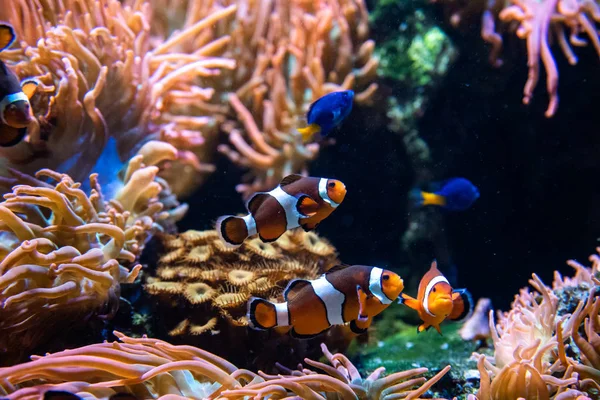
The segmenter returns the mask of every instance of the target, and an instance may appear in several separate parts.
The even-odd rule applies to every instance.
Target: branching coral
[[[213,41],[212,28],[214,24],[231,16],[236,12],[236,7],[207,7],[204,18],[168,37],[151,37],[152,9],[146,1],[121,2],[116,0],[88,1],[84,0],[16,1],[0,10],[0,18],[10,21],[16,28],[19,47],[2,53],[2,57],[20,77],[35,77],[42,82],[40,93],[33,101],[33,109],[37,119],[26,140],[14,148],[0,150],[0,154],[5,159],[4,172],[8,166],[30,174],[45,166],[72,175],[75,180],[81,180],[89,174],[111,138],[115,138],[120,159],[130,158],[146,140],[161,140],[173,144],[178,150],[178,157],[169,163],[170,171],[163,172],[175,193],[189,193],[200,181],[201,173],[212,169],[206,165],[212,152],[205,140],[213,140],[218,131],[218,118],[203,106],[214,94],[211,81],[224,69],[232,69],[235,64],[233,60],[218,56],[229,39],[226,35]],[[182,53],[179,46],[192,41],[196,46],[193,52]]]
[[[594,347],[598,345],[598,314],[600,302],[595,292],[595,286],[599,283],[595,276],[599,265],[597,256],[591,256],[595,263],[591,270],[574,261],[568,263],[576,269],[575,277],[563,279],[557,272],[552,288],[548,287],[534,274],[530,283],[537,292],[530,292],[526,287],[517,295],[510,311],[500,315],[498,324],[494,326],[493,312],[490,310],[490,325],[495,351],[494,360],[489,360],[483,355],[478,355],[478,366],[481,376],[481,386],[477,396],[478,400],[526,398],[554,399],[573,398],[586,395],[579,390],[599,390],[600,375],[597,370],[600,365],[599,351]],[[567,359],[564,341],[571,338],[582,355],[584,365],[573,359]],[[575,288],[583,289],[583,294],[575,309],[559,305],[569,300]],[[584,325],[587,341],[578,333],[585,316],[589,316]],[[592,397],[592,391],[586,394]]]
[[[350,89],[357,91],[356,103],[364,103],[369,101],[377,86],[372,82],[375,76],[378,62],[373,56],[374,42],[368,39],[367,11],[363,0],[320,0],[312,2],[297,0],[288,1],[249,0],[241,2],[231,34],[232,39],[228,56],[236,59],[238,66],[228,77],[229,103],[238,121],[229,120],[223,127],[228,133],[231,145],[221,145],[219,150],[235,163],[250,170],[247,180],[251,183],[238,185],[237,190],[247,197],[256,191],[274,188],[285,175],[306,171],[307,162],[317,157],[320,145],[315,143],[304,144],[296,129],[306,123],[303,118],[311,102],[332,91]]]
[[[272,376],[237,368],[230,363],[206,351],[189,346],[174,346],[166,342],[145,337],[136,339],[114,332],[122,342],[95,344],[42,357],[33,357],[33,361],[0,370],[0,391],[11,400],[39,397],[49,390],[64,390],[93,399],[106,398],[116,393],[130,393],[139,398],[183,399],[242,399],[250,395],[257,399],[294,396],[306,399],[392,399],[396,398],[417,399],[446,374],[450,367],[445,368],[429,380],[419,376],[426,372],[427,368],[418,368],[380,378],[384,368],[379,368],[366,379],[362,378],[353,364],[343,354],[331,354],[325,345],[320,346],[331,365],[306,359],[306,363],[326,373],[320,373],[304,368],[284,375]]]
[[[142,266],[133,264],[151,233],[160,228],[157,222],[178,214],[165,211],[157,196],[162,187],[154,179],[158,170],[152,163],[175,157],[176,149],[165,143],[149,142],[143,149],[143,153],[133,158],[128,167],[124,185],[113,199],[105,199],[98,184],[98,175],[90,176],[91,192],[88,196],[70,176],[49,170],[40,170],[35,176],[40,179],[49,178],[57,182],[54,186],[13,171],[15,178],[3,183],[14,185],[11,193],[5,195],[5,201],[0,204],[0,229],[2,233],[0,248],[0,349],[3,353],[27,351],[52,336],[53,330],[63,323],[76,323],[77,318],[100,314],[106,318],[113,314],[118,306],[120,282],[133,282]]]
[[[252,295],[283,302],[282,293],[288,281],[295,278],[315,279],[322,273],[338,263],[335,248],[325,240],[312,233],[299,230],[286,232],[276,243],[264,243],[258,239],[248,240],[236,251],[226,248],[219,239],[216,231],[188,231],[176,236],[166,234],[163,239],[165,253],[161,255],[156,275],[146,279],[145,291],[157,300],[161,318],[160,324],[165,334],[186,343],[196,343],[240,364],[249,362],[245,356],[258,357],[252,353],[262,346],[283,346],[283,342],[291,341],[285,331],[272,333],[268,344],[251,339],[267,333],[247,330],[247,302]],[[345,327],[337,327],[331,333],[343,349],[351,337]],[[235,336],[235,345],[222,346],[223,341]],[[260,358],[271,358],[274,354],[268,351],[261,351]],[[290,350],[295,346],[290,342]],[[275,339],[281,337],[282,342]]]
[[[453,7],[452,20],[456,26],[466,14],[481,15],[481,32],[483,39],[492,45],[490,60],[493,65],[498,66],[502,65],[500,58],[502,47],[502,31],[513,30],[513,22],[517,22],[516,36],[527,41],[528,61],[528,78],[524,88],[523,104],[529,104],[533,96],[533,92],[539,80],[540,59],[546,72],[546,83],[549,101],[545,114],[548,118],[554,115],[558,106],[558,71],[549,43],[554,39],[571,65],[577,64],[577,58],[571,46],[579,47],[586,46],[590,41],[600,56],[600,41],[595,23],[600,22],[600,9],[595,1],[584,0],[479,0],[471,2],[448,1],[449,7]],[[587,34],[587,40],[579,36],[583,33]]]

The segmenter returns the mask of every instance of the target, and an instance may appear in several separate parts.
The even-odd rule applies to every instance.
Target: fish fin
[[[452,294],[453,306],[452,311],[448,317],[448,319],[454,321],[458,321],[463,320],[470,316],[473,310],[473,300],[471,295],[468,290],[464,289],[455,289]]]
[[[417,327],[417,333],[420,333],[427,330],[431,329],[431,325],[427,324],[428,323],[423,323]]]
[[[349,267],[349,265],[345,264],[338,264],[325,271],[325,274],[327,274],[339,271],[345,269]]]
[[[67,391],[55,390],[49,390],[44,393],[43,399],[46,400],[79,400],[83,398]]]
[[[421,192],[421,194],[423,198],[422,206],[434,205],[436,206],[445,207],[446,205],[446,197],[438,194],[427,192]]]
[[[414,310],[417,311],[419,310],[419,304],[418,300],[410,296],[403,293],[399,296],[403,299],[401,303]]]
[[[263,203],[265,201],[271,196],[269,193],[265,192],[257,192],[249,199],[246,205],[247,210],[254,215]]]
[[[357,324],[356,320],[352,320],[350,323],[350,330],[354,333],[358,335],[360,335],[366,333],[368,329],[368,327],[366,328],[360,328]]]
[[[313,216],[318,212],[319,204],[309,196],[305,194],[301,194],[297,196],[298,200],[296,206],[297,210],[304,218],[308,218]]]
[[[216,223],[216,229],[222,241],[227,245],[233,247],[239,247],[248,236],[248,231],[246,223],[242,217],[234,216],[221,216]]]
[[[247,317],[249,325],[251,328],[259,330],[265,330],[277,326],[277,317],[275,304],[264,299],[256,297],[252,297],[248,300],[247,313]]]
[[[312,123],[314,124],[310,124],[306,127],[302,128],[297,128],[297,131],[301,134],[303,142],[307,142],[311,140],[312,137],[316,134],[321,132],[321,128],[318,124]]]
[[[367,302],[367,296],[366,294],[360,285],[357,285],[356,291],[357,289],[358,304],[359,306],[357,322],[363,323],[367,321],[368,320],[367,307],[366,300]]]
[[[274,242],[278,240],[287,230],[285,226],[281,228],[279,232],[275,233],[275,235],[271,237],[265,237],[261,232],[259,227],[258,229],[258,233],[259,237],[263,242],[268,243]]]
[[[292,279],[288,284],[284,290],[283,295],[285,301],[290,301],[294,299],[300,292],[304,288],[310,285],[310,281],[303,279]]]
[[[13,44],[16,39],[16,34],[13,27],[6,23],[0,23],[0,52],[8,48]]]
[[[28,80],[23,80],[21,83],[21,89],[26,96],[30,99],[32,98],[36,91],[39,85],[39,81],[38,81],[34,79],[26,79]]]
[[[424,193],[419,189],[415,188],[415,189],[410,190],[408,197],[409,197],[409,202],[411,207],[413,208],[417,208],[422,206],[424,201],[422,193]]]
[[[330,327],[322,331],[314,334],[298,334],[293,327],[290,331],[290,336],[296,339],[304,340],[308,340],[316,337],[320,335],[330,329]]]
[[[311,231],[315,229],[319,226],[320,222],[319,220],[319,222],[305,223],[301,223],[300,225],[305,232],[307,232]]]
[[[15,128],[5,124],[0,124],[0,147],[11,147],[21,142],[27,133],[27,128]]]
[[[280,186],[283,187],[295,182],[303,178],[303,176],[299,174],[290,174],[283,178],[280,183]]]
[[[110,396],[108,400],[137,400],[137,397],[130,393],[127,393],[123,392],[121,393],[117,393],[111,396]]]
[[[439,325],[439,324],[437,325],[433,325],[433,326],[439,334],[439,335],[443,336],[441,329]],[[430,327],[428,329],[432,327],[430,325]]]

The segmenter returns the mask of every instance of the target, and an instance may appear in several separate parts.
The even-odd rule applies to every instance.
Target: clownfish
[[[230,215],[221,217],[217,220],[216,229],[220,237],[227,245],[236,247],[241,245],[246,238],[257,233],[263,242],[272,242],[276,240],[288,230],[301,226],[306,231],[313,230],[341,204],[346,194],[346,186],[338,180],[325,178],[305,177],[296,174],[292,174],[285,177],[276,188],[268,192],[257,192],[249,200],[246,206],[249,213],[243,217]]]
[[[31,110],[31,106],[29,101],[36,91],[38,86],[38,82],[34,80],[26,80],[20,83],[15,73],[8,68],[4,62],[0,61],[0,147],[9,147],[18,144],[25,136],[27,132],[27,128],[33,120],[33,116]],[[10,47],[17,37],[12,26],[6,23],[0,23],[0,52]]]
[[[260,330],[291,326],[290,335],[297,338],[309,339],[327,330],[332,326],[350,322],[350,329],[357,334],[363,334],[371,324],[373,317],[379,314],[398,298],[404,287],[403,280],[395,273],[378,267],[357,265],[353,266],[339,266],[333,268],[315,280],[294,279],[290,281],[283,293],[285,303],[273,303],[261,298],[252,297],[248,302],[247,317],[251,328]]]
[[[307,114],[307,127],[297,129],[302,136],[303,142],[308,142],[316,134],[320,134],[321,138],[327,136],[329,132],[343,121],[350,113],[352,109],[354,94],[353,90],[346,90],[344,91],[332,92],[321,97],[311,104]]]
[[[464,178],[452,178],[444,182],[441,189],[433,193],[421,191],[418,189],[411,190],[410,196],[416,206],[420,206],[435,205],[451,211],[463,211],[471,207],[472,205],[480,196],[479,189],[468,180]]]
[[[411,297],[405,294],[402,294],[399,302],[417,311],[423,323],[416,328],[418,333],[433,327],[441,334],[440,324],[446,319],[454,321],[465,319],[471,314],[473,307],[473,301],[469,292],[465,289],[459,289],[453,290],[447,279],[441,273],[437,268],[437,262],[434,260],[431,265],[430,269],[422,278],[419,285],[417,299]]]

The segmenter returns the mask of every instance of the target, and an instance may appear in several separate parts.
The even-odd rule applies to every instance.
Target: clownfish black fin
[[[289,301],[295,298],[300,292],[304,288],[311,285],[309,281],[304,279],[292,279],[288,284],[284,290],[283,295],[285,301]]]
[[[242,217],[232,216],[223,216],[218,219],[216,223],[216,229],[218,234],[223,242],[230,246],[237,247],[241,245],[248,236],[248,229],[245,221]]]
[[[283,178],[280,183],[280,186],[283,187],[293,183],[303,178],[303,176],[298,174],[290,174]]]
[[[0,52],[8,48],[13,44],[16,39],[16,35],[14,29],[11,24],[5,23],[0,23]]]
[[[357,324],[356,320],[352,320],[349,325],[351,331],[356,334],[359,335],[366,333],[368,330],[368,328],[359,328]]]
[[[456,321],[460,321],[465,319],[471,315],[473,310],[473,300],[471,295],[469,291],[465,289],[455,289],[452,294],[453,305],[453,309],[451,313],[448,317],[449,320]]]
[[[255,297],[251,297],[248,301],[247,315],[249,326],[254,329],[263,330],[269,329],[277,326],[277,313],[275,304],[264,299]]]
[[[21,142],[27,133],[27,128],[15,128],[5,124],[0,124],[0,147],[11,147],[16,145]]]
[[[296,207],[297,211],[301,214],[301,218],[308,218],[313,216],[318,212],[319,204],[309,196],[305,194],[301,194],[297,196],[298,200]]]
[[[311,231],[315,229],[319,226],[320,222],[314,222],[312,223],[301,223],[301,226],[304,231],[307,232]]]
[[[46,400],[78,400],[82,399],[81,397],[69,392],[65,391],[53,390],[49,390],[44,393],[43,399]]]
[[[38,87],[40,82],[34,79],[26,79],[21,82],[21,88],[23,92],[28,98],[29,99],[31,99],[37,90]]]
[[[265,192],[257,192],[249,199],[246,205],[247,210],[254,215],[265,200],[266,201],[271,195]]]

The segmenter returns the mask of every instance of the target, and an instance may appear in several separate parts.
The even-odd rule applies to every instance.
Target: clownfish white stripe
[[[381,284],[381,278],[383,273],[383,269],[377,267],[373,267],[370,274],[369,281],[369,289],[374,296],[383,304],[391,304],[392,300],[387,297],[383,292]]]
[[[445,283],[449,284],[448,280],[443,276],[439,275],[435,277],[428,283],[424,293],[423,306],[424,310],[431,316],[434,317],[436,316],[429,311],[428,303],[429,295],[434,286],[439,283]]]
[[[0,101],[0,118],[5,125],[7,123],[5,119],[4,118],[4,112],[6,107],[11,104],[17,101],[29,101],[28,97],[21,91],[16,93],[7,95]]]
[[[312,287],[316,294],[323,302],[325,306],[329,325],[333,325],[344,324],[343,315],[343,304],[345,300],[345,295],[337,289],[326,279],[325,274],[318,279],[310,281]]]
[[[256,222],[252,214],[249,214],[243,217],[243,218],[245,222],[248,233],[248,237],[249,236],[256,234],[257,232]]]
[[[286,218],[286,222],[287,224],[286,229],[291,229],[295,228],[299,226],[299,219],[301,218],[301,214],[298,212],[297,207],[298,199],[295,197],[287,193],[279,186],[268,193],[276,199],[283,208]]]
[[[339,206],[339,204],[330,199],[328,195],[327,186],[328,179],[326,178],[321,178],[319,182],[319,186],[318,188],[320,197],[327,203],[332,207],[335,208]]]
[[[288,306],[288,302],[283,302],[285,303],[275,303],[276,316],[277,326],[289,326],[290,324]]]

